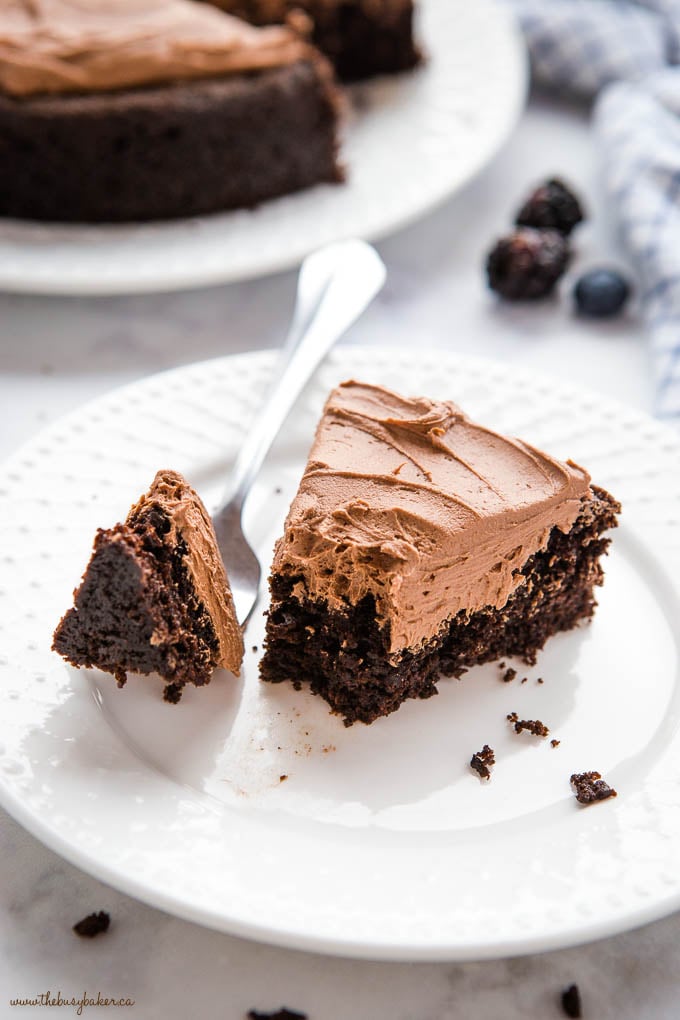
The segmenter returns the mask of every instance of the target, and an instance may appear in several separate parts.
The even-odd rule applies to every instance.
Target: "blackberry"
[[[584,214],[579,200],[563,181],[554,178],[547,181],[535,189],[520,210],[515,221],[517,225],[545,229],[555,229],[567,237],[574,227],[584,219]]]
[[[568,265],[570,254],[568,244],[563,235],[554,230],[540,230],[529,228],[520,228],[510,235],[499,240],[489,254],[486,265],[489,287],[508,300],[535,300],[546,296],[551,292]]]
[[[630,294],[630,285],[619,271],[611,269],[602,268],[589,271],[583,274],[576,284],[573,293],[578,312],[584,316],[603,318],[613,316],[619,313],[625,304]]]

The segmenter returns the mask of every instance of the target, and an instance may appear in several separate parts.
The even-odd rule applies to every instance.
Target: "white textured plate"
[[[678,682],[680,443],[670,431],[632,411],[547,381],[537,382],[503,365],[444,356],[440,353],[348,349],[335,354],[306,392],[268,462],[249,504],[249,531],[266,566],[302,468],[328,387],[351,375],[406,391],[455,398],[477,418],[583,463],[624,502],[625,512],[607,564],[607,579],[593,625],[551,639],[537,666],[504,685],[496,665],[471,670],[461,681],[441,681],[439,698],[406,704],[390,718],[348,729],[308,692],[258,683],[256,646],[262,645],[260,614],[246,632],[248,655],[241,682],[221,671],[208,688],[187,690],[179,707],[165,704],[158,678],[132,678],[122,691],[107,674],[72,670],[49,650],[51,635],[87,560],[95,528],[114,524],[162,466],[180,469],[214,507],[230,462],[272,370],[271,354],[248,354],[176,370],[114,393],[69,416],[25,447],[6,465],[0,485],[0,769],[2,802],[26,827],[73,862],[150,903],[207,925],[291,946],[381,958],[479,958],[566,945],[629,927],[680,907],[680,690]],[[569,791],[572,771],[599,770],[618,788],[619,798],[582,809]],[[511,711],[546,722],[561,746],[511,731],[504,718]],[[466,768],[470,755],[487,742],[497,751],[493,781],[483,784]]]
[[[422,0],[420,31],[429,61],[414,73],[379,80],[352,89],[353,109],[347,126],[343,157],[350,171],[344,186],[322,186],[245,211],[150,225],[90,227],[41,225],[0,219],[0,289],[25,292],[91,294],[171,290],[252,277],[294,266],[311,250],[350,235],[376,239],[418,218],[461,187],[494,155],[517,121],[526,93],[526,61],[522,42],[508,13],[488,0]]]

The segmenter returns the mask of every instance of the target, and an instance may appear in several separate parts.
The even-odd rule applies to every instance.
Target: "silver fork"
[[[245,625],[257,601],[261,575],[260,564],[242,529],[242,514],[249,491],[275,438],[308,380],[333,345],[357,319],[381,289],[386,277],[385,267],[376,251],[361,240],[349,240],[330,245],[307,257],[302,265],[298,282],[296,306],[291,326],[275,370],[275,377],[264,404],[249,428],[230,477],[225,500],[213,517],[219,548],[227,569],[239,623]]]

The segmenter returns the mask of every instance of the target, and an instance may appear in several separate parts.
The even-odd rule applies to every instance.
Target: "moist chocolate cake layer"
[[[469,614],[463,611],[447,622],[438,636],[416,651],[407,650],[397,657],[390,656],[389,625],[379,627],[372,595],[343,612],[330,609],[323,601],[298,600],[292,592],[299,578],[274,575],[271,580],[272,598],[261,675],[268,682],[288,681],[299,687],[305,684],[322,696],[349,726],[357,720],[367,723],[396,710],[408,698],[427,698],[437,693],[436,683],[440,675],[460,677],[469,667],[506,656],[516,656],[531,664],[549,637],[592,617],[596,604],[592,589],[604,581],[599,559],[610,543],[603,533],[617,524],[618,503],[605,491],[593,485],[570,532],[553,528],[546,548],[530,557],[520,571],[524,579],[501,609],[490,607]]]
[[[415,43],[413,34],[414,6],[413,0],[207,0],[211,3],[256,25],[282,23],[293,10],[303,9],[312,19],[312,41],[333,63],[340,78],[346,81],[358,80],[384,73],[393,73],[411,69],[419,63],[421,55]]]
[[[73,608],[66,614],[55,633],[53,648],[76,666],[96,667],[115,676],[121,687],[128,671],[146,674],[156,672],[168,681],[164,695],[166,700],[176,702],[185,683],[201,686],[209,682],[219,660],[219,641],[209,613],[199,598],[186,566],[187,546],[180,537],[171,547],[163,541],[171,526],[170,518],[158,508],[152,508],[138,521],[136,533],[124,524],[98,533],[93,557]]]
[[[0,94],[0,216],[62,222],[118,222],[182,217],[248,206],[322,182],[339,182],[343,176],[337,161],[338,98],[327,64],[320,59],[301,60],[285,67],[249,74],[108,93],[16,99]]]
[[[124,523],[97,532],[93,553],[75,597],[75,606],[65,614],[54,633],[53,648],[75,666],[97,667],[114,675],[122,687],[128,671],[148,674],[156,671],[166,680],[165,699],[176,703],[186,682],[201,687],[209,682],[217,665],[238,674],[243,656],[243,643],[230,589],[209,516],[197,494],[177,472],[159,470],[149,491],[132,507]]]

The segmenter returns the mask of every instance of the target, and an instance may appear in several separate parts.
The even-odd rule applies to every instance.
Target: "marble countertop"
[[[136,1005],[112,1010],[115,1014],[155,1020],[241,1020],[249,1008],[274,1009],[284,1004],[308,1013],[310,1020],[516,1020],[560,1018],[559,991],[574,981],[580,985],[587,1020],[676,1020],[680,1012],[680,980],[677,975],[680,915],[589,946],[512,960],[462,964],[386,964],[334,959],[259,945],[199,928],[138,903],[76,870],[31,837],[0,811],[0,1017],[44,1018],[44,1007],[11,1007],[8,1000],[50,994],[131,997]],[[518,201],[532,181],[557,172],[576,184],[586,198],[591,216],[578,235],[578,253],[570,276],[592,263],[624,261],[602,203],[597,181],[597,154],[593,151],[585,113],[534,100],[510,143],[479,178],[437,212],[379,245],[390,274],[385,292],[347,338],[349,343],[432,346],[494,358],[555,375],[649,411],[653,398],[647,349],[632,307],[626,318],[601,324],[575,319],[570,308],[568,278],[560,298],[535,308],[500,308],[486,291],[479,267],[492,238],[506,229]],[[4,456],[54,418],[102,392],[161,369],[227,353],[278,345],[284,334],[294,298],[295,274],[207,290],[132,298],[66,299],[0,295],[0,456]],[[108,935],[89,941],[76,939],[69,929],[81,916],[104,908],[114,918]],[[69,1006],[59,1016],[77,1012]]]

